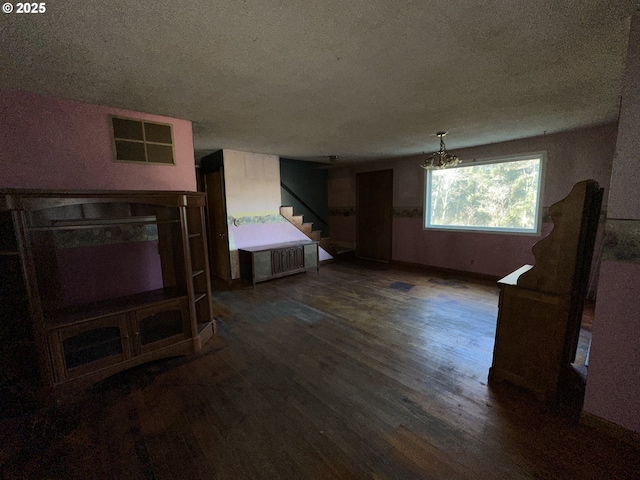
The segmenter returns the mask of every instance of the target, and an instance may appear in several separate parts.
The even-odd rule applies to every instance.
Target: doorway
[[[210,267],[211,275],[227,282],[231,282],[231,275],[227,219],[222,150],[202,158],[201,163],[202,184],[207,195],[207,219]]]
[[[356,174],[356,217],[357,221],[356,238],[356,257],[385,262],[390,262],[392,251],[393,190],[393,170],[386,170],[362,173]]]

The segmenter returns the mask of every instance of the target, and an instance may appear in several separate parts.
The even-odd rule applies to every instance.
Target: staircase
[[[337,258],[337,253],[333,245],[329,244],[329,237],[321,237],[321,230],[313,230],[313,224],[310,222],[304,222],[303,215],[294,215],[293,208],[292,206],[280,206],[280,214],[309,238],[314,241],[318,241],[320,247],[333,257]]]

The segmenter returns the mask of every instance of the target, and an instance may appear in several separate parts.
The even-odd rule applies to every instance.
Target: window
[[[470,163],[463,163],[458,166],[440,170],[426,170],[425,223],[425,229],[462,230],[487,231],[492,232],[539,233],[540,221],[540,201],[542,193],[544,162],[544,153]]]
[[[175,165],[172,131],[172,126],[139,120],[111,117],[115,157],[115,161],[145,163],[168,164]]]

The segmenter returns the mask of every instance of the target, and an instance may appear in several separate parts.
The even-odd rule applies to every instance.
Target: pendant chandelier
[[[459,164],[461,161],[457,156],[447,152],[443,138],[448,132],[439,132],[436,134],[440,139],[440,147],[439,151],[433,153],[425,159],[425,160],[420,166],[425,169],[442,169]]]

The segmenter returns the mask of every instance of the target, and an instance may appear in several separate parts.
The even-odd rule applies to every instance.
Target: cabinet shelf
[[[80,323],[85,321],[119,313],[123,313],[137,309],[144,306],[157,304],[169,300],[185,296],[175,288],[164,288],[144,292],[127,296],[79,305],[71,306],[51,312],[45,313],[45,321],[48,327],[52,328]]]
[[[199,323],[197,324],[198,330],[198,334],[200,334],[208,327],[213,323],[211,322],[206,322],[204,323]]]
[[[15,256],[19,255],[19,252],[15,251],[0,251],[0,256]]]
[[[60,230],[79,229],[96,228],[112,226],[129,225],[148,225],[179,224],[180,220],[158,220],[153,216],[149,217],[130,217],[102,219],[89,219],[67,220],[54,221],[49,225],[28,227],[32,231],[43,231]]]
[[[204,273],[204,270],[198,269],[200,270],[193,270],[192,275],[193,279],[194,278],[203,273]]]
[[[207,293],[200,293],[195,295],[195,302],[198,302],[203,299],[207,297]]]
[[[193,233],[188,235],[189,238],[194,238],[201,237],[201,233]]]

